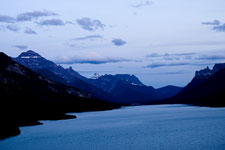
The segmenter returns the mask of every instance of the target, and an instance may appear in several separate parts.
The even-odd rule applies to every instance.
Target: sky
[[[65,67],[71,66],[82,75],[90,78],[95,72],[101,75],[108,74],[134,74],[145,84],[156,88],[168,85],[185,86],[193,77],[196,71],[204,68],[208,66],[212,68],[215,63],[220,63],[225,62],[225,0],[122,0],[59,0],[1,0],[0,11],[0,50],[10,56],[15,57],[21,53],[30,49],[37,52],[46,58],[55,62]]]

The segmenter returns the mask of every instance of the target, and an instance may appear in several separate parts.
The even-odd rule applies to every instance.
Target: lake
[[[44,125],[25,127],[21,127],[21,135],[6,139],[0,141],[0,149],[3,150],[121,150],[187,150],[225,150],[225,108],[215,108],[199,107],[183,105],[154,105],[152,106],[135,106],[107,111],[74,113],[78,118],[77,119],[53,121],[42,121]]]

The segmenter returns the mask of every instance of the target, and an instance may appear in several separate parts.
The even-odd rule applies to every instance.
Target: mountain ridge
[[[179,92],[180,87],[174,88],[173,92],[164,91],[170,88],[164,88],[160,90],[155,89],[151,86],[147,86],[142,83],[135,75],[126,74],[122,74],[110,75],[111,74],[101,75],[102,76],[96,74],[96,78],[87,79],[89,78],[84,77],[77,72],[72,69],[72,67],[65,69],[61,66],[56,64],[55,63],[44,58],[39,54],[31,50],[21,53],[18,57],[14,58],[17,62],[48,78],[66,85],[72,86],[92,94],[96,97],[106,101],[111,102],[117,103],[123,105],[127,105],[151,103],[163,99],[173,96]]]

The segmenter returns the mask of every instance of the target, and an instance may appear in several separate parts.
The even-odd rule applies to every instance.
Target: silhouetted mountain
[[[41,120],[50,120],[61,119],[74,118],[74,116],[66,115],[63,113],[68,112],[78,112],[83,111],[104,110],[118,107],[117,106],[97,100],[90,94],[79,90],[79,89],[61,84],[48,79],[42,76],[19,64],[3,53],[0,53],[0,97],[1,95],[0,104],[0,113],[1,117],[0,138],[1,138],[19,133],[18,126],[27,125],[40,124],[36,121]]]
[[[114,102],[127,105],[134,105],[147,104],[156,103],[160,100],[172,96],[176,95],[180,90],[182,88],[169,86],[168,88],[154,89],[153,87],[144,85],[136,76],[127,74],[118,74],[116,75],[105,75],[99,76],[93,79],[93,78],[89,79],[89,82],[95,86],[109,93],[115,97]]]
[[[29,51],[21,53],[18,57],[14,58],[14,60],[21,64],[38,73],[47,78],[60,83],[77,88],[88,93],[91,93],[94,97],[107,101],[112,101],[113,98],[114,97],[103,91],[88,83],[88,79],[83,76],[82,76],[77,72],[72,69],[72,67],[65,69],[61,66],[56,64],[53,62],[46,59],[39,54],[31,50],[29,50]]]
[[[207,68],[196,72],[195,76],[189,84],[181,90],[181,92],[174,97],[166,101],[169,103],[180,103],[197,105],[202,106],[214,106],[216,107],[225,106],[225,63],[221,64],[215,64],[212,70],[210,70],[207,66]]]

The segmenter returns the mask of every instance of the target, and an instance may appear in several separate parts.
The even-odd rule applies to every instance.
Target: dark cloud
[[[7,25],[5,28],[9,30],[15,32],[17,32],[21,29],[15,25]]]
[[[76,22],[85,30],[92,31],[96,31],[94,30],[100,29],[104,30],[105,25],[99,20],[92,20],[89,18],[85,17],[81,19],[77,19]]]
[[[160,57],[164,55],[160,55],[157,53],[150,53],[152,54],[148,54],[147,57]]]
[[[132,61],[127,59],[122,58],[118,58],[102,57],[97,57],[93,56],[91,57],[87,57],[81,58],[83,57],[79,57],[73,56],[75,57],[63,57],[56,59],[56,61],[55,62],[59,64],[99,64],[114,63],[122,62],[127,61]]]
[[[29,34],[37,34],[35,31],[29,28],[25,28],[24,31],[24,33]]]
[[[87,36],[73,39],[76,40],[85,40],[89,39],[92,40],[96,39],[100,39],[104,38],[100,35],[91,35]]]
[[[202,22],[203,25],[219,25],[220,23],[220,21],[219,20],[215,20],[211,22]]]
[[[214,55],[203,55],[198,57],[197,59],[202,60],[225,60],[225,55],[217,54],[218,55],[212,54]]]
[[[170,71],[166,72],[168,71],[164,72],[165,71],[161,72],[153,73],[149,72],[151,73],[146,73],[146,75],[165,75],[172,74],[170,75],[177,74],[184,74],[189,72],[186,70],[179,70],[177,71]]]
[[[195,55],[197,53],[180,53],[170,54],[166,53],[165,56],[186,56]]]
[[[152,5],[153,2],[149,0],[141,0],[141,1],[133,5],[134,8],[140,8],[140,7]]]
[[[225,23],[222,25],[218,25],[213,27],[213,31],[214,30],[222,32],[225,32]]]
[[[66,24],[61,20],[59,19],[45,19],[47,20],[43,20],[39,22],[35,22],[39,25],[44,26],[62,26]]]
[[[187,62],[154,62],[156,63],[152,63],[146,66],[149,68],[155,68],[169,66],[181,66],[188,65],[191,63]]]
[[[120,39],[116,38],[118,39],[114,39],[113,38],[112,43],[117,46],[122,46],[126,44],[126,42],[124,40]]]
[[[28,46],[24,45],[15,45],[12,47],[15,47],[19,49],[24,50],[28,49]]]
[[[37,11],[22,13],[17,15],[17,21],[32,21],[33,19],[37,19],[41,17],[54,16],[59,15],[55,13],[50,11],[45,10],[43,11]]]
[[[9,23],[14,23],[15,21],[16,20],[12,17],[5,15],[0,15],[0,22]]]

